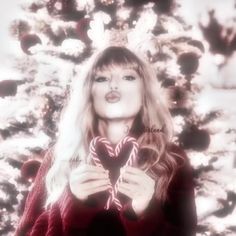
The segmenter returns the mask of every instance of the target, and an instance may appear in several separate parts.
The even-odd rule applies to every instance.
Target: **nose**
[[[118,79],[113,77],[111,79],[110,77],[109,84],[109,88],[112,90],[117,90],[118,88]]]

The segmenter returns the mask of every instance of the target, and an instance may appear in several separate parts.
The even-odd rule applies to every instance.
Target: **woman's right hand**
[[[86,164],[81,164],[81,165],[72,171],[70,175],[69,182],[70,187],[71,191],[75,196],[77,199],[82,200],[82,201],[87,199],[89,195],[103,191],[107,190],[111,185],[110,180],[108,175],[108,171],[107,171],[102,167],[95,166]]]

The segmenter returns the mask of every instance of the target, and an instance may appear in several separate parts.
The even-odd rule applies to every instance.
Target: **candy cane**
[[[105,138],[100,136],[98,136],[91,140],[90,145],[90,152],[92,155],[93,160],[96,166],[98,166],[102,167],[102,164],[97,154],[96,150],[96,146],[99,142],[104,144],[108,152],[109,156],[114,157],[115,157],[115,154],[110,142]],[[113,199],[114,197],[114,190],[112,186],[108,189],[110,195]],[[121,205],[119,201],[117,203],[118,207],[119,206]]]
[[[123,145],[127,143],[132,143],[133,145],[132,149],[126,163],[125,163],[124,167],[128,166],[132,166],[134,162],[137,157],[138,149],[138,143],[137,143],[135,138],[128,136],[125,137],[125,138],[120,141],[117,145],[115,149],[115,154],[117,157],[120,152]],[[110,209],[109,208],[113,201],[114,201],[119,211],[122,207],[123,206],[119,205],[119,201],[116,196],[117,196],[118,188],[119,184],[122,180],[122,174],[120,174],[114,186],[113,191],[113,195],[110,195],[107,202],[106,207],[106,209]]]
[[[96,150],[95,148],[97,143],[100,142],[104,144],[108,152],[109,156],[114,157],[115,155],[115,154],[110,142],[105,138],[100,136],[96,136],[98,137],[93,138],[90,143],[90,153],[92,154],[93,158],[93,159],[95,162],[96,165],[96,161],[100,167],[102,165],[100,161],[100,160],[97,155]]]
[[[135,138],[128,136],[127,136],[119,142],[114,151],[110,143],[106,138],[99,136],[93,139],[90,143],[90,152],[92,155],[94,161],[96,166],[102,166],[102,164],[96,152],[96,148],[95,148],[98,142],[100,142],[104,144],[107,149],[108,152],[111,157],[117,157],[120,152],[123,145],[130,142],[134,145],[133,146],[128,159],[124,166],[131,166],[134,162],[137,156],[138,150],[138,143],[137,143]],[[105,209],[109,209],[112,203],[113,202],[114,202],[118,210],[121,210],[122,206],[118,198],[117,199],[118,186],[119,184],[122,180],[122,175],[120,175],[117,180],[114,186],[114,187],[109,188],[109,192],[110,194],[105,206]]]

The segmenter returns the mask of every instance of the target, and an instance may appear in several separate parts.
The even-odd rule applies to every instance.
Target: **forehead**
[[[95,68],[94,73],[95,74],[99,74],[103,73],[110,72],[117,70],[120,70],[125,72],[129,72],[138,73],[138,67],[137,65],[127,64],[117,65],[119,64],[109,64],[111,65],[107,65],[100,68]]]

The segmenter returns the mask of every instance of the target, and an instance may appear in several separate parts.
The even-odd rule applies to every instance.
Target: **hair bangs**
[[[124,68],[132,69],[138,72],[139,70],[140,62],[138,58],[127,49],[126,48],[114,47],[109,47],[100,54],[94,64],[94,74],[98,71],[104,71],[108,69],[111,69],[117,66]]]

